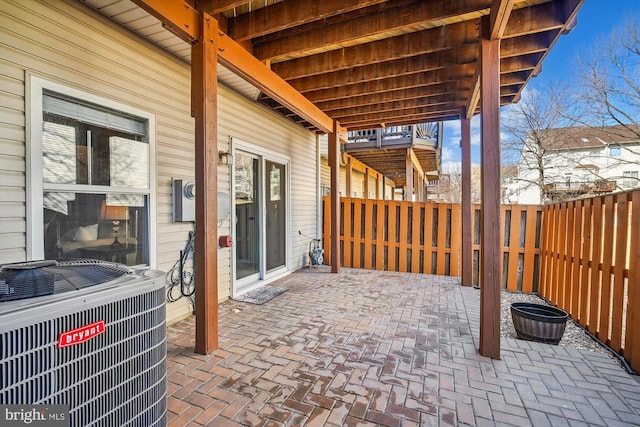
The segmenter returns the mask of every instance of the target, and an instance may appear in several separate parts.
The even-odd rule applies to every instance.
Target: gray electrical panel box
[[[180,179],[175,179],[172,181],[173,191],[173,222],[184,222],[195,221],[195,184],[192,182]]]

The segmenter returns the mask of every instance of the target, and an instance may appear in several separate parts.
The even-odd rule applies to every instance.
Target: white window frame
[[[636,187],[639,181],[638,182],[639,172],[637,171],[623,171],[623,186],[626,188],[632,188]]]
[[[102,186],[105,191],[126,194],[145,194],[148,198],[148,221],[149,239],[148,243],[149,264],[150,268],[157,268],[156,229],[156,122],[154,114],[131,107],[112,100],[41,78],[27,73],[26,77],[27,113],[29,124],[26,128],[26,182],[27,186],[26,211],[26,246],[27,260],[44,259],[44,209],[43,156],[42,145],[44,121],[43,116],[43,91],[48,90],[145,119],[147,123],[147,141],[149,145],[149,189]],[[47,191],[90,192],[95,193],[100,191],[101,186],[94,186],[88,191],[86,184],[47,184]]]

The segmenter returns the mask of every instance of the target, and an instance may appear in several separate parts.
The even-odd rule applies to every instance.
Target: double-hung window
[[[153,265],[154,256],[151,250],[154,239],[153,213],[153,148],[154,120],[153,115],[36,78],[31,78],[31,112],[29,209],[30,221],[28,252],[30,259],[92,258],[123,263],[129,265]]]
[[[623,187],[627,189],[629,188],[633,188],[638,187],[640,183],[639,176],[639,172],[637,171],[624,171],[623,174],[624,179],[623,180]]]

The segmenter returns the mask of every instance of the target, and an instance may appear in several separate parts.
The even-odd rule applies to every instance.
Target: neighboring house
[[[194,122],[190,111],[190,63],[159,48],[80,2],[27,2],[15,3],[3,2],[0,45],[0,264],[52,257],[99,257],[167,271],[174,265],[194,225],[192,221],[173,222],[172,179],[194,181]],[[315,235],[318,229],[319,175],[318,141],[312,132],[255,101],[255,89],[236,77],[238,90],[220,83],[218,102],[218,142],[222,155],[218,165],[219,211],[229,213],[218,221],[218,234],[234,236],[233,248],[219,248],[218,267],[220,300],[305,266],[309,240],[298,234]],[[180,318],[192,311],[185,298],[167,306],[169,320]],[[260,200],[266,200],[265,209],[256,209]],[[124,246],[110,246],[115,239]],[[261,244],[269,238],[269,246]]]
[[[502,204],[508,204],[513,203],[514,198],[514,194],[512,192],[513,184],[516,182],[518,174],[518,167],[515,165],[506,165],[501,167],[501,184]]]
[[[531,204],[559,201],[625,190],[640,187],[640,139],[637,132],[632,132],[622,126],[603,128],[578,127],[551,129],[538,132],[539,146],[532,144],[535,149],[524,149],[519,160],[517,177],[506,187],[506,197],[510,203]],[[543,179],[539,176],[542,168]]]

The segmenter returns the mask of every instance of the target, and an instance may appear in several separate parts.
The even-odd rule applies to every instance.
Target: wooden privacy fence
[[[540,294],[552,303],[570,313],[572,317],[599,339],[623,357],[637,373],[640,369],[640,190],[636,190],[599,197],[544,206],[543,219],[543,233]]]
[[[340,231],[341,266],[348,267],[392,271],[461,276],[461,208],[459,204],[451,204],[341,198],[340,207],[342,221]],[[502,241],[503,288],[528,292],[537,291],[538,287],[542,206],[526,205],[502,205],[501,236],[494,236]],[[480,252],[480,206],[474,205],[472,210],[473,244],[473,285],[478,284]],[[330,260],[330,198],[324,197],[323,240],[326,260]]]

